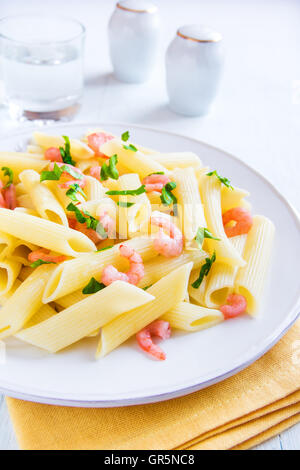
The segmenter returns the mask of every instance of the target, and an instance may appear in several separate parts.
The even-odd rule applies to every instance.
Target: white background
[[[37,12],[46,14],[55,12],[79,19],[87,28],[86,57],[85,63],[86,85],[83,105],[76,121],[118,121],[142,124],[183,134],[200,139],[234,154],[268,177],[299,211],[300,208],[300,192],[299,188],[300,166],[300,0],[155,0],[160,8],[163,26],[159,61],[150,82],[142,85],[128,85],[117,82],[113,77],[108,54],[107,33],[107,24],[116,1],[107,0],[0,0],[0,17],[11,14]],[[188,23],[201,23],[212,26],[223,34],[226,47],[226,61],[223,79],[213,113],[206,118],[186,118],[175,115],[168,109],[165,84],[164,57],[166,48],[180,25]],[[265,449],[300,449],[300,424],[258,448]],[[0,449],[11,449],[17,447],[5,405],[0,396]],[[0,136],[14,131],[18,126],[8,120],[5,110],[0,108]]]

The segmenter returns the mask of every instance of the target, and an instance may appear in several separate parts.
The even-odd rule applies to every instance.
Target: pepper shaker
[[[158,9],[155,5],[147,0],[125,0],[117,3],[116,8],[109,22],[109,32],[110,54],[115,76],[120,80],[129,83],[142,83],[148,79],[155,64],[158,48],[160,23]]]
[[[170,108],[174,111],[181,114],[189,116],[199,116],[207,114],[216,95],[221,76],[223,61],[223,44],[221,34],[207,27],[200,25],[187,25],[179,28],[176,36],[169,46],[166,55],[166,74]]]

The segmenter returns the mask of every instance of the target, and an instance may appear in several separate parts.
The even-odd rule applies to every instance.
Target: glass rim
[[[0,18],[0,38],[18,44],[27,45],[31,45],[38,44],[41,46],[46,46],[52,44],[62,44],[71,42],[82,37],[85,37],[86,33],[86,28],[79,20],[61,15],[49,15],[45,16],[41,14],[17,14],[15,15],[8,15],[4,17]],[[80,32],[71,37],[67,39],[59,40],[50,40],[44,41],[34,42],[23,40],[16,39],[5,34],[1,33],[1,25],[7,21],[17,19],[22,19],[29,18],[51,19],[62,20],[67,21],[76,25],[80,27]]]

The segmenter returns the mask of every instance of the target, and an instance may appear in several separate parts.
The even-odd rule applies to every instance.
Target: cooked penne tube
[[[205,252],[197,251],[183,253],[180,257],[170,259],[159,256],[149,261],[144,264],[144,276],[138,285],[141,288],[149,287],[156,282],[174,270],[187,263],[192,262],[194,267],[195,268],[199,268],[207,255]],[[83,299],[86,297],[82,292],[82,290],[78,290],[63,297],[58,298],[55,302],[62,307],[66,308]]]
[[[31,144],[27,146],[27,152],[34,158],[44,158],[44,152],[43,148],[37,145],[33,145]]]
[[[3,339],[14,334],[23,327],[42,306],[42,296],[46,282],[54,268],[54,265],[44,265],[39,267],[27,278],[7,301],[0,311],[0,339]]]
[[[191,152],[175,152],[171,153],[156,153],[150,154],[151,158],[162,165],[169,170],[173,170],[179,168],[187,168],[189,167],[197,169],[203,166],[201,161],[199,157],[195,153]]]
[[[97,329],[110,322],[123,313],[142,306],[145,307],[155,299],[152,295],[130,284],[121,281],[117,281],[102,290],[92,295],[88,295],[87,298],[62,311],[45,321],[18,333],[17,337],[36,346],[51,352],[56,352],[76,342],[82,338],[92,333]],[[114,294],[118,291],[118,295]]]
[[[205,211],[205,216],[207,223],[207,227],[215,237],[220,239],[219,241],[211,239],[206,239],[205,242],[209,252],[216,251],[216,256],[217,262],[224,262],[231,265],[238,266],[244,266],[245,262],[227,237],[224,230],[222,218],[221,203],[221,182],[214,176],[208,176],[204,175],[202,178],[202,184],[200,185],[200,189]]]
[[[186,293],[188,281],[192,266],[192,263],[188,263],[173,271],[149,288],[147,292],[156,298],[144,306],[135,308],[125,313],[109,323],[102,328],[98,347],[96,357],[103,357],[145,327],[168,311],[172,309],[174,305],[180,302],[184,299]]]
[[[63,225],[68,228],[68,221],[65,213],[62,207],[54,195],[48,187],[44,184],[40,182],[40,175],[36,172],[32,170],[24,170],[19,176],[19,177],[30,197],[33,203],[34,207],[41,217],[55,223]]]
[[[19,182],[18,174],[27,169],[32,169],[40,173],[50,162],[46,160],[42,160],[34,158],[30,155],[26,154],[11,152],[0,152],[0,168],[6,166],[10,168],[13,172],[13,180],[15,184]]]
[[[90,280],[93,277],[100,281],[103,268],[107,265],[112,264],[119,270],[126,270],[128,265],[128,261],[121,257],[119,251],[119,243],[110,249],[82,256],[79,258],[67,261],[56,267],[46,286],[43,299],[44,303],[48,303],[84,287]],[[145,261],[157,256],[153,246],[153,239],[144,237],[137,237],[130,240],[126,241],[126,245],[130,246],[141,255],[144,261]]]
[[[29,267],[30,263],[28,260],[28,255],[33,251],[37,250],[38,246],[28,242],[18,239],[14,238],[12,249],[10,253],[10,259],[11,259],[22,264]]]
[[[205,300],[206,287],[207,287],[211,273],[211,272],[206,276],[204,278],[201,284],[198,288],[195,288],[191,285],[195,282],[199,275],[199,269],[195,269],[197,270],[193,270],[190,277],[188,289],[188,293],[192,300],[198,304],[206,307]]]
[[[146,192],[141,194],[136,196],[120,196],[119,202],[118,223],[118,228],[119,238],[124,239],[131,238],[137,235],[140,230],[147,225],[151,214],[151,206],[149,200],[146,195]],[[141,185],[140,177],[136,174],[125,174],[119,178],[119,186],[120,190],[133,190],[139,188]],[[122,207],[122,205],[133,204],[131,207]]]
[[[28,209],[33,211],[36,212],[34,203],[33,202],[29,194],[24,194],[17,197],[17,202],[20,207],[18,207],[14,210],[19,209],[17,210],[24,209]]]
[[[237,275],[235,282],[235,290],[246,298],[247,302],[247,312],[253,316],[257,313],[261,298],[267,272],[270,261],[271,254],[275,230],[274,224],[266,217],[257,215],[253,217],[253,225],[248,234],[244,250],[244,258],[247,263],[245,267],[239,269]]]
[[[19,182],[19,183],[15,185],[16,192],[16,196],[18,197],[24,195],[28,194],[27,193],[25,188],[23,184],[24,183]]]
[[[222,185],[221,190],[221,199],[222,213],[223,213],[230,209],[234,207],[239,207],[244,205],[245,203],[244,198],[249,196],[251,194],[247,191],[239,188],[234,187],[234,190],[231,189],[224,185]]]
[[[83,254],[89,252],[97,250],[94,244],[88,237],[79,232],[50,221],[19,212],[0,208],[0,229],[16,237],[62,254],[75,257]]]
[[[0,260],[10,255],[14,247],[14,242],[15,244],[16,239],[10,235],[3,232],[0,232]]]
[[[144,268],[145,272],[144,276],[140,282],[138,286],[143,288],[150,286],[154,283],[168,274],[179,267],[187,263],[192,262],[193,264],[193,269],[197,269],[202,265],[204,261],[207,256],[206,252],[198,250],[199,251],[192,251],[184,252],[181,256],[173,258],[166,258],[162,256],[158,256],[155,258],[145,263]]]
[[[141,178],[143,178],[154,172],[161,172],[168,173],[168,170],[164,166],[157,162],[148,155],[144,154],[140,151],[136,151],[128,150],[124,148],[125,143],[120,140],[116,138],[109,141],[102,145],[100,149],[104,154],[110,157],[117,153],[119,163],[135,173],[137,172]],[[128,143],[125,144],[128,146]]]
[[[219,310],[215,309],[211,309],[204,307],[185,302],[180,302],[175,306],[168,312],[162,316],[162,320],[169,321],[171,328],[173,328],[188,331],[197,331],[212,327],[224,320],[223,314]]]
[[[186,247],[193,247],[195,242],[193,243],[199,227],[206,227],[206,221],[198,187],[198,183],[193,168],[186,168],[184,169],[177,169],[173,171],[173,178],[176,183],[176,187],[174,193],[178,201],[179,214],[181,219],[180,225],[182,228],[185,240]]]
[[[70,139],[71,155],[75,161],[88,159],[93,157],[94,153],[90,147],[81,141],[77,139]],[[44,133],[38,132],[34,132],[33,136],[36,143],[45,150],[46,149],[52,147],[64,147],[65,143],[62,136],[52,136]]]
[[[206,289],[204,302],[207,307],[214,308],[226,303],[226,300],[229,294],[233,293],[235,280],[238,271],[238,267],[222,263],[216,263],[211,267],[211,274]],[[246,242],[247,236],[246,234],[234,237],[230,239],[234,247],[241,256],[243,255],[244,247]]]
[[[88,200],[95,200],[102,199],[105,195],[105,193],[107,190],[97,179],[90,176],[86,176],[86,185],[84,189],[85,192]]]
[[[9,292],[18,276],[22,266],[22,264],[9,258],[5,258],[0,261],[0,295],[3,295]]]

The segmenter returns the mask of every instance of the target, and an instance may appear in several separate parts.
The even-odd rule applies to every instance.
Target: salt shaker
[[[146,81],[149,77],[154,66],[157,54],[159,38],[160,21],[157,6],[147,0],[126,0],[118,2],[109,23],[109,33],[110,53],[115,75],[119,80],[130,83],[140,83]]]
[[[223,63],[223,44],[221,34],[207,27],[200,25],[187,25],[179,28],[176,36],[169,46],[166,57],[167,90],[171,109],[178,113],[189,116],[199,116],[207,114],[216,95],[221,75]]]

